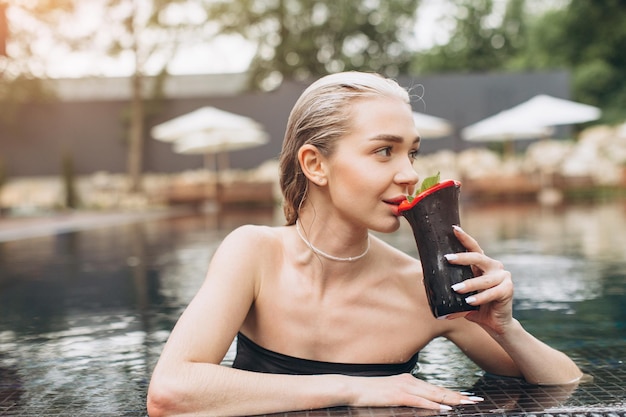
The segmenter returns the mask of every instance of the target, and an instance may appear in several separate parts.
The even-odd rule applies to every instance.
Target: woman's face
[[[413,193],[418,177],[413,167],[413,162],[419,147],[419,135],[414,123],[410,106],[398,99],[381,97],[356,100],[351,106],[351,128],[348,134],[337,141],[335,149],[328,161],[328,191],[335,207],[340,213],[353,218],[372,230],[383,232],[395,231],[399,226],[399,217],[398,205],[409,193]]]

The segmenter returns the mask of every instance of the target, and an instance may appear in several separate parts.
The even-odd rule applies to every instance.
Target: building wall
[[[99,171],[118,173],[126,170],[125,120],[128,110],[128,81],[124,79],[91,80],[58,80],[59,99],[52,103],[25,105],[13,126],[0,126],[0,162],[4,164],[8,176],[57,175],[60,171],[63,154],[72,155],[77,174],[89,174]],[[144,172],[175,172],[203,167],[203,156],[174,154],[170,145],[150,138],[149,131],[152,126],[203,106],[212,106],[253,118],[265,126],[270,136],[270,142],[262,147],[230,153],[229,159],[232,168],[252,168],[278,155],[289,111],[307,83],[286,82],[273,92],[251,92],[244,90],[245,79],[240,73],[236,75],[171,77],[166,88],[167,98],[160,113],[149,121],[146,131],[144,155]],[[465,74],[399,78],[400,84],[409,87],[423,98],[413,102],[413,110],[449,119],[459,129],[541,93],[566,98],[570,96],[569,75],[565,72],[536,72],[517,74]],[[464,142],[456,134],[448,138],[424,141],[422,149],[427,153],[443,148],[459,150],[472,146],[484,145]]]
[[[423,101],[413,102],[413,110],[444,118],[453,122],[457,132],[449,138],[423,141],[422,151],[427,153],[445,148],[457,151],[486,144],[466,142],[461,139],[458,132],[465,127],[529,99],[538,94],[546,94],[561,98],[569,99],[571,95],[569,73],[564,71],[548,72],[467,74],[436,75],[423,77],[407,77],[400,80],[405,86],[422,85],[424,93]],[[557,132],[558,136],[567,134],[570,129],[564,128]]]

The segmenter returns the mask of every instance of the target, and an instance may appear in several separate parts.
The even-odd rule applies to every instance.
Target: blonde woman
[[[424,382],[411,374],[421,349],[437,336],[449,339],[486,372],[521,378],[535,384],[563,384],[577,381],[582,373],[568,357],[532,337],[512,316],[513,282],[501,263],[484,255],[477,242],[460,229],[454,232],[469,252],[447,256],[449,263],[472,265],[479,274],[456,290],[460,293],[479,292],[468,301],[481,308],[464,318],[437,321],[431,314],[420,278],[420,262],[369,234],[369,230],[391,234],[400,227],[398,205],[419,181],[412,164],[421,142],[413,121],[408,92],[395,82],[375,74],[350,72],[325,76],[305,90],[291,111],[280,158],[286,225],[282,227],[244,226],[227,235],[212,260],[204,283],[175,326],[154,371],[148,394],[148,410],[151,417],[171,415],[247,415],[336,406],[408,406],[439,410],[483,400]],[[233,367],[219,365],[236,335],[238,352]]]

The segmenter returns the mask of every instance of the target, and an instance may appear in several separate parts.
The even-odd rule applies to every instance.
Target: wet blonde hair
[[[290,114],[279,159],[280,173],[280,184],[284,199],[283,208],[287,225],[293,225],[298,217],[298,211],[306,196],[308,180],[303,173],[298,160],[298,151],[304,144],[315,145],[324,156],[330,156],[338,139],[346,135],[351,127],[351,103],[358,99],[370,97],[386,97],[397,98],[408,104],[410,103],[409,93],[395,81],[374,73],[352,72],[333,73],[321,78],[309,86],[301,95],[295,104]]]

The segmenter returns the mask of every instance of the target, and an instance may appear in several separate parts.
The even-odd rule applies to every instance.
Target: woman
[[[410,375],[420,350],[436,337],[447,337],[486,372],[523,378],[534,384],[571,384],[581,378],[581,371],[567,356],[545,345],[526,332],[512,316],[513,283],[501,263],[485,256],[476,241],[459,228],[453,232],[469,252],[446,255],[448,263],[472,265],[477,276],[454,288],[460,294],[479,291],[467,301],[482,308],[462,318],[436,321],[430,312],[421,280],[420,262],[369,234],[369,229],[387,234],[400,228],[398,205],[419,181],[412,164],[419,148],[419,134],[413,122],[408,93],[393,81],[373,74],[350,72],[325,76],[306,89],[291,111],[280,160],[286,227],[243,226],[226,237],[212,259],[205,282],[174,328],[155,369],[148,393],[149,415],[245,415],[345,405],[358,406],[409,406],[448,411],[454,405],[474,403],[482,399],[434,386]],[[238,335],[238,351],[233,368],[219,365],[233,339]]]

